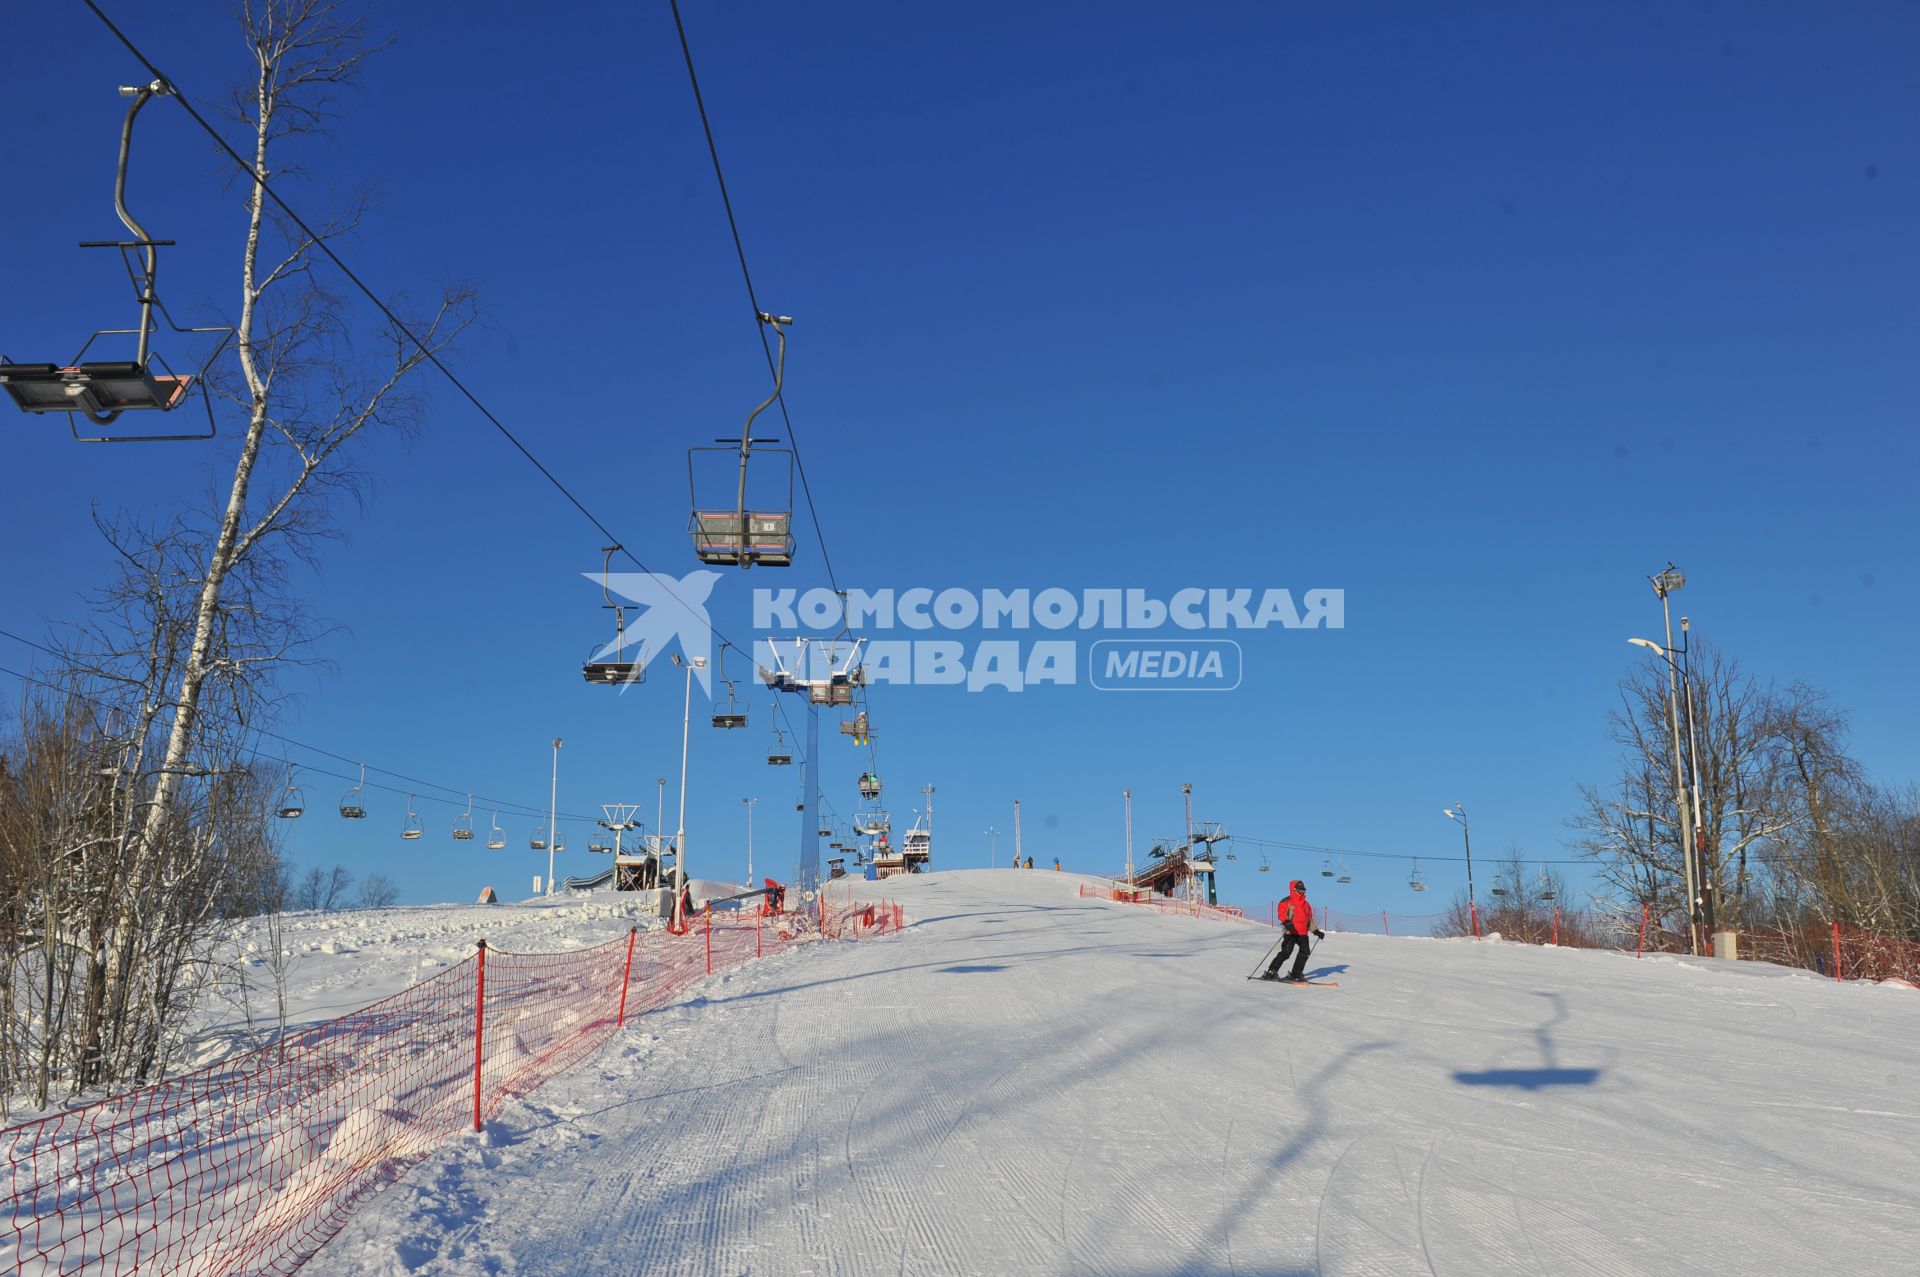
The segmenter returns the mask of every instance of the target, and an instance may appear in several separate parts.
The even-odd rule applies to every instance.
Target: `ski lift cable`
[[[465,806],[467,790],[414,777],[327,750],[255,725],[248,728],[253,734],[314,754],[396,779],[411,785],[443,791],[458,798],[421,793],[419,788],[408,788],[365,779],[363,788],[402,795],[414,794],[422,800],[453,806]],[[25,683],[76,696],[101,708],[111,708],[96,698],[75,692],[61,684],[0,664],[0,671]],[[509,814],[543,816],[550,814],[547,807],[494,798],[475,791],[474,798]],[[347,781],[356,780],[356,773],[335,771],[303,762],[299,769],[314,775]],[[1,628],[0,635],[57,657],[60,653]],[[562,812],[558,818],[578,822],[596,819],[585,814]]]
[[[678,0],[669,0],[691,87],[715,174],[718,187],[755,321],[756,331],[770,372],[778,378],[774,355],[759,317],[766,312],[758,301],[744,249],[743,242],[724,176],[711,123],[700,87]],[[831,588],[838,594],[839,588],[825,538],[783,392],[774,395],[788,433],[787,437]]]
[[[172,91],[169,95],[243,172],[381,314],[509,444],[611,544],[625,544],[479,397],[378,295],[306,221],[202,115],[176,81],[163,73],[93,0],[83,2],[123,46],[153,77],[166,83]],[[751,652],[728,639],[700,611],[662,584],[659,589],[706,627],[717,641],[751,658]],[[640,571],[652,573],[652,569],[630,550],[621,551]],[[813,510],[812,496],[806,491],[810,515]],[[806,487],[804,467],[799,466],[804,491]],[[797,466],[800,462],[797,446],[793,447]],[[823,560],[827,557],[822,536]],[[816,534],[820,526],[815,515]]]
[[[1262,838],[1236,833],[1235,838],[1262,847],[1321,855],[1346,856],[1405,861],[1423,859],[1441,863],[1464,863],[1466,857],[1458,855],[1437,855],[1425,852],[1419,854],[1361,850]],[[1587,865],[1593,862],[1585,858],[1536,860],[1536,863],[1548,865]],[[1482,860],[1499,860],[1499,855],[1490,858],[1483,855]]]

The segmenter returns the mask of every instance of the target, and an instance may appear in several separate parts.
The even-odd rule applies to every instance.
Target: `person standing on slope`
[[[1314,927],[1312,909],[1306,897],[1304,881],[1294,880],[1290,885],[1290,895],[1278,907],[1278,920],[1284,932],[1283,943],[1262,978],[1279,980],[1278,970],[1290,956],[1294,956],[1293,969],[1285,979],[1295,982],[1305,982],[1304,968],[1309,954],[1308,935],[1323,939],[1325,933]]]

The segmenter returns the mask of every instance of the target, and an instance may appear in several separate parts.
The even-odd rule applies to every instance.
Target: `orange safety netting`
[[[11,1204],[0,1220],[0,1273],[163,1274],[170,1277],[292,1273],[314,1254],[365,1197],[462,1131],[470,1130],[596,1050],[624,1019],[663,1005],[709,974],[805,940],[863,938],[900,930],[904,912],[892,903],[829,905],[823,896],[814,910],[763,918],[757,911],[707,912],[680,936],[652,930],[572,953],[520,954],[488,948],[406,991],[340,1018],[291,1032],[272,1045],[155,1085],[0,1131],[0,1172]]]
[[[1179,900],[1155,894],[1145,889],[1120,886],[1109,888],[1097,887],[1082,883],[1077,887],[1077,896],[1110,900],[1153,909],[1160,912],[1225,921],[1248,921],[1243,910],[1232,906],[1213,905],[1191,900]]]

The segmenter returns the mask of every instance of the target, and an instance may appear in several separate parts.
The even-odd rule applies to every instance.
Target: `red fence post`
[[[762,910],[756,910],[754,915],[756,927],[756,957],[762,956],[762,935],[761,924]]]
[[[1477,907],[1474,902],[1470,900],[1470,913],[1472,920],[1473,931],[1476,939],[1479,939],[1481,935],[1479,922],[1477,916]]]
[[[1560,918],[1560,907],[1556,905],[1554,910],[1550,945],[1557,946],[1557,939],[1558,925]]]
[[[712,958],[711,937],[712,923],[711,900],[704,905],[704,928],[706,975],[712,975]]]
[[[473,1128],[476,1133],[482,1131],[482,1105],[481,1082],[484,1023],[486,940],[482,938],[477,941],[477,985],[476,994],[473,1115]]]
[[[1842,979],[1841,966],[1840,925],[1836,919],[1832,924],[1832,934],[1834,977],[1837,981]]]
[[[1638,946],[1636,953],[1636,958],[1643,956],[1646,933],[1650,914],[1650,902],[1643,904],[1643,918],[1640,930]]]
[[[633,954],[637,935],[637,927],[630,927],[629,936],[622,982],[616,1028],[623,1027],[624,1017],[630,980]]]
[[[1390,924],[1387,911],[1382,910],[1383,934],[1390,936]]]

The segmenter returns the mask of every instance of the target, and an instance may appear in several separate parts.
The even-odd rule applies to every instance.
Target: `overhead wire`
[[[1350,856],[1357,858],[1430,861],[1438,863],[1466,863],[1466,857],[1462,855],[1374,851],[1335,847],[1281,840],[1267,839],[1238,834],[1229,834],[1229,841],[1246,843],[1262,848],[1306,852],[1317,855]],[[1582,865],[1592,863],[1586,859],[1559,859],[1522,856],[1522,863],[1562,865]],[[1489,863],[1503,863],[1512,857],[1504,855],[1482,856],[1483,861]]]
[[[474,803],[519,816],[547,816],[550,809],[482,794],[476,791],[421,778],[363,761],[257,725],[248,725],[247,732],[258,738],[275,741],[283,746],[344,763],[404,782],[405,787],[367,782],[367,788],[417,796],[422,800],[463,807],[470,796]],[[101,708],[110,708],[103,700],[42,677],[0,665],[0,671],[32,685],[72,695]],[[58,659],[61,653],[1,627],[0,635]],[[283,759],[290,767],[352,781],[355,776],[331,772],[309,763],[294,764],[290,759]],[[572,821],[592,820],[597,818],[578,812],[559,812],[559,818]],[[453,797],[442,797],[430,791],[440,791]]]

